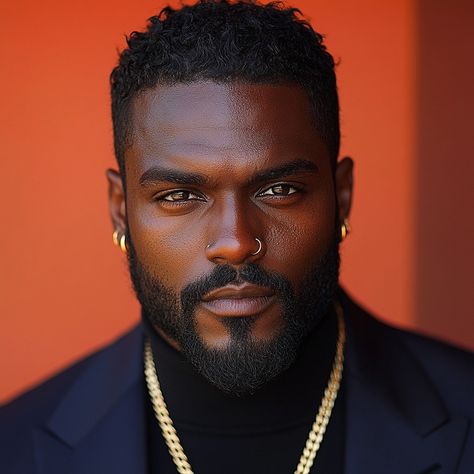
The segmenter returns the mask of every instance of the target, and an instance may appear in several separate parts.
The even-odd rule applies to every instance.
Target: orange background
[[[112,0],[74,2],[17,0],[0,5],[1,92],[0,241],[0,401],[6,400],[106,342],[137,322],[139,317],[123,257],[111,243],[112,228],[108,217],[104,169],[114,165],[109,107],[108,75],[116,60],[116,49],[124,47],[123,35],[144,26],[145,20],[164,6],[164,1]],[[342,150],[356,161],[355,200],[351,221],[353,232],[343,246],[342,282],[356,298],[387,321],[438,336],[474,349],[474,329],[471,306],[474,228],[471,207],[474,195],[471,179],[474,173],[470,139],[474,106],[473,31],[474,1],[400,0],[385,2],[374,0],[295,0],[292,4],[302,9],[317,30],[325,34],[330,51],[339,59],[338,73],[341,102]]]

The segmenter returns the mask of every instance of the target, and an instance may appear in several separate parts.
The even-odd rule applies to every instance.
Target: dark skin
[[[308,96],[303,89],[294,84],[280,85],[235,83],[223,84],[207,81],[156,87],[140,94],[133,102],[133,140],[125,155],[127,202],[120,173],[107,169],[110,212],[114,228],[123,234],[127,224],[138,258],[148,271],[178,295],[184,286],[211,271],[215,265],[228,264],[237,268],[247,262],[254,262],[264,269],[284,275],[298,293],[303,278],[327,250],[334,238],[334,223],[349,217],[352,195],[352,160],[346,157],[338,162],[334,176],[328,150],[313,124]],[[229,332],[222,320],[199,305],[195,311],[196,330],[205,345],[211,348],[225,347],[229,339]],[[281,326],[281,307],[275,302],[258,315],[252,327],[252,338],[264,341],[273,338]],[[163,337],[178,350],[178,344],[157,328]],[[258,247],[256,236],[263,242],[262,250],[253,256]]]

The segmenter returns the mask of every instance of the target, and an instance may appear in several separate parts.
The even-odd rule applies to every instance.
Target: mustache
[[[181,292],[181,303],[184,308],[191,308],[198,304],[205,294],[211,291],[222,287],[231,284],[239,285],[243,283],[248,283],[264,287],[270,288],[277,294],[288,297],[293,295],[293,290],[291,284],[288,279],[275,272],[267,271],[256,264],[252,263],[248,263],[238,270],[228,264],[216,266],[209,274],[202,277],[197,280],[186,285]]]

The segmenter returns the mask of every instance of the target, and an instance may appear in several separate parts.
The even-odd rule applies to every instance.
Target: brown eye
[[[258,195],[261,196],[287,196],[295,193],[299,191],[298,190],[297,188],[291,185],[283,183],[279,184],[277,184],[265,190]]]
[[[191,191],[183,190],[176,190],[162,197],[161,200],[169,202],[177,202],[188,201],[197,199],[201,198],[195,194],[190,192]]]

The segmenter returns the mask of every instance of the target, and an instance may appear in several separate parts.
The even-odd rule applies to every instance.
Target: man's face
[[[315,130],[308,95],[297,85],[221,84],[210,82],[195,82],[170,86],[158,86],[139,95],[133,103],[133,138],[126,154],[126,206],[119,176],[109,172],[112,217],[116,228],[127,232],[132,280],[144,312],[162,336],[186,355],[207,378],[224,390],[239,393],[250,391],[282,370],[293,360],[300,341],[326,311],[336,286],[338,273],[337,224],[347,215],[350,204],[350,166],[346,163],[346,170],[335,184],[329,151]]]

